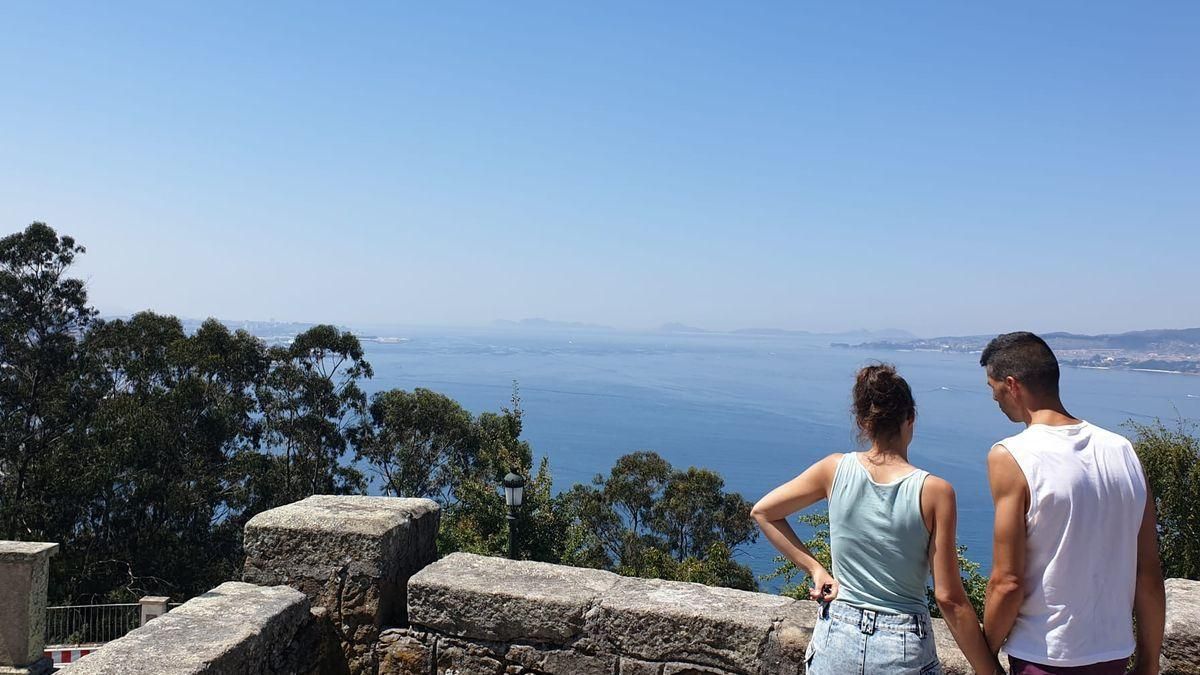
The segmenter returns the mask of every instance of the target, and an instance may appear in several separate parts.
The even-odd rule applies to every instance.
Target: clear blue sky
[[[535,316],[638,328],[674,320],[716,329],[764,326],[821,330],[900,327],[925,335],[1013,329],[1099,331],[1200,325],[1200,2],[923,3],[484,2],[480,3],[10,3],[0,13],[0,231],[11,232],[42,219],[90,249],[81,267],[97,306],[112,313],[148,308],[187,316],[374,323],[468,324]]]

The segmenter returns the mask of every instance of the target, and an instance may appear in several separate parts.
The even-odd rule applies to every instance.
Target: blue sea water
[[[524,435],[538,457],[548,456],[557,491],[607,471],[619,456],[637,450],[655,450],[678,468],[705,467],[721,473],[728,488],[753,501],[828,453],[858,449],[849,407],[854,372],[864,364],[879,361],[893,362],[912,385],[918,406],[918,424],[909,459],[953,483],[959,500],[959,542],[968,546],[968,555],[990,567],[992,510],[986,478],[985,453],[994,442],[1021,429],[998,412],[975,355],[934,352],[905,352],[831,348],[828,337],[697,334],[633,334],[589,331],[421,330],[404,331],[405,343],[364,345],[376,376],[365,384],[368,391],[423,387],[447,394],[475,413],[507,406],[513,381],[518,381],[525,417]],[[1115,430],[1127,421],[1200,419],[1200,377],[1158,373],[1066,368],[1063,373],[1064,402],[1074,415]],[[760,576],[773,568],[774,549],[762,538],[738,554]]]

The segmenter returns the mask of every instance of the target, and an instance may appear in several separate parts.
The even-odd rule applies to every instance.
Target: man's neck
[[[1065,426],[1077,424],[1083,421],[1076,418],[1066,411],[1060,401],[1044,407],[1040,406],[1036,409],[1029,410],[1026,420],[1027,425],[1039,424],[1049,426]]]

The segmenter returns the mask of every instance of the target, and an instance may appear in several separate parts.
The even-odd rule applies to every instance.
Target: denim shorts
[[[929,613],[913,615],[895,614],[856,609],[838,600],[828,605],[821,605],[806,655],[806,672],[810,675],[870,675],[878,673],[924,675],[942,675],[942,668],[936,652]]]

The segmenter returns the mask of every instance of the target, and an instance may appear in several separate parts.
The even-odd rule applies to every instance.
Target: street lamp
[[[503,478],[503,484],[505,495],[505,500],[508,510],[508,557],[516,560],[516,546],[515,539],[516,515],[517,509],[523,504],[523,493],[525,482],[524,478],[514,472],[510,472]]]

